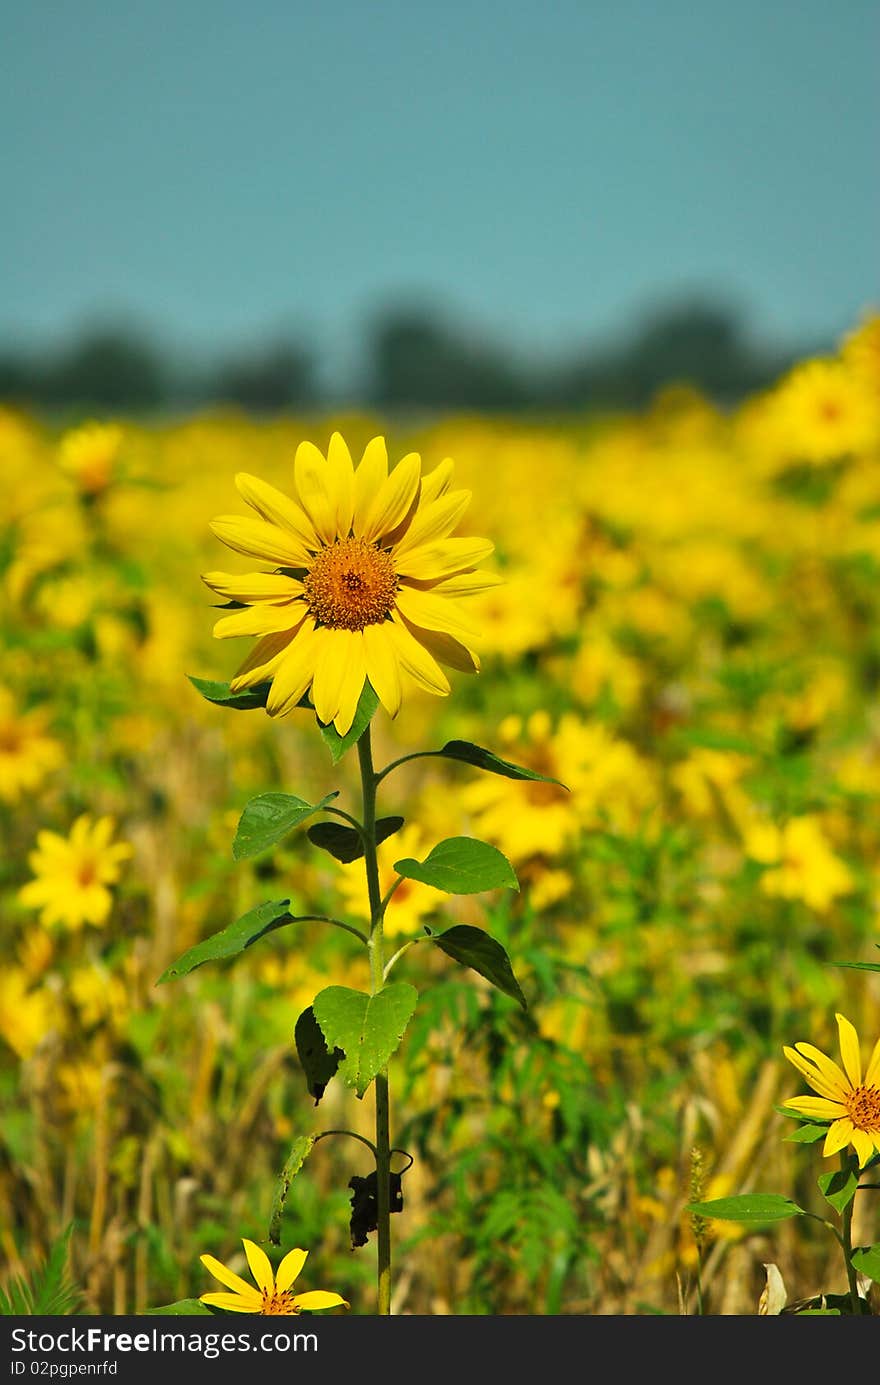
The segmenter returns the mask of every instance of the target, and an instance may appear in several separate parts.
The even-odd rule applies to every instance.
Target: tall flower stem
[[[369,941],[371,995],[376,995],[383,986],[384,970],[384,949],[383,928],[384,908],[379,879],[376,834],[376,793],[378,781],[373,764],[369,724],[357,742],[362,787],[364,856],[371,918]],[[390,1099],[387,1066],[375,1078],[377,1205],[377,1282],[379,1315],[390,1315],[391,1309],[390,1170]]]
[[[846,1266],[849,1294],[854,1314],[861,1314],[861,1299],[858,1291],[857,1274],[852,1262],[852,1225],[855,1196],[852,1197],[842,1213],[842,1228],[841,1242]],[[845,1171],[851,1167],[851,1163],[846,1153],[842,1151],[840,1160],[841,1168]]]

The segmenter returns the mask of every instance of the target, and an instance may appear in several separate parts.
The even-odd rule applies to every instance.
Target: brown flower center
[[[304,581],[305,596],[310,613],[318,623],[329,627],[362,630],[368,625],[381,623],[393,608],[398,587],[398,579],[390,555],[362,539],[348,536],[319,551]]]
[[[294,1304],[292,1295],[287,1291],[280,1292],[276,1290],[270,1291],[262,1289],[262,1306],[260,1310],[261,1315],[293,1315],[300,1311]]]
[[[849,1116],[855,1128],[869,1132],[880,1131],[880,1089],[875,1086],[868,1087],[863,1085],[853,1089],[849,1094],[846,1103]]]

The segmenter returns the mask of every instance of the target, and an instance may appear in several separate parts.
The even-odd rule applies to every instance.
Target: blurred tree
[[[35,382],[38,401],[53,406],[75,405],[99,411],[149,410],[162,402],[167,389],[158,351],[131,328],[109,326],[90,329],[40,374]]]
[[[436,319],[430,310],[414,310],[392,313],[377,321],[367,345],[372,378],[370,396],[381,408],[398,406],[514,409],[530,402],[530,389],[502,348],[473,340],[464,333]]]
[[[247,354],[234,355],[224,362],[208,385],[206,393],[211,397],[258,412],[279,411],[312,402],[315,398],[314,367],[311,356],[304,347],[289,340],[280,340]]]

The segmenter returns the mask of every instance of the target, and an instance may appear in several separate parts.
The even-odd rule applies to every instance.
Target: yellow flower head
[[[212,1256],[205,1254],[199,1258],[209,1272],[232,1292],[203,1294],[200,1301],[227,1311],[268,1315],[290,1315],[340,1306],[348,1308],[349,1304],[336,1293],[321,1291],[292,1294],[290,1290],[305,1264],[309,1252],[295,1248],[283,1257],[277,1272],[273,1272],[268,1256],[256,1243],[243,1238],[245,1254],[257,1287],[252,1286]]]
[[[0,799],[14,804],[24,793],[37,788],[47,773],[59,767],[63,759],[63,752],[60,744],[45,734],[45,717],[40,709],[23,713],[17,712],[11,693],[0,687]]]
[[[261,636],[230,684],[234,693],[271,680],[266,709],[271,717],[291,712],[309,689],[318,718],[343,735],[350,729],[366,679],[387,711],[395,717],[402,701],[402,670],[421,688],[442,696],[451,690],[440,663],[467,672],[477,672],[480,662],[470,646],[477,633],[459,607],[459,599],[491,587],[498,579],[474,570],[494,549],[488,540],[450,536],[470,500],[470,491],[450,489],[454,464],[448,459],[423,478],[419,454],[409,453],[389,472],[385,440],[377,436],[367,446],[357,470],[341,434],[332,434],[326,458],[312,442],[301,442],[294,457],[294,500],[247,472],[236,475],[236,487],[258,517],[222,516],[211,522],[214,533],[233,550],[273,566],[273,570],[240,575],[212,572],[202,578],[213,591],[245,608],[219,619],[213,630],[216,637]]]
[[[860,453],[877,444],[880,420],[875,399],[861,380],[836,359],[816,359],[798,365],[781,384],[774,397],[779,425],[785,438],[789,457],[812,463],[830,461],[850,453]]]
[[[35,878],[19,890],[19,898],[25,905],[41,909],[41,922],[46,925],[60,923],[77,930],[84,922],[99,927],[106,921],[112,906],[111,886],[119,880],[120,863],[132,856],[132,846],[126,842],[111,842],[115,825],[112,817],[105,816],[93,823],[89,814],[83,814],[75,821],[68,838],[47,830],[37,833],[37,847],[28,858]]]
[[[108,487],[114,478],[123,439],[122,429],[115,424],[86,423],[65,434],[60,443],[58,457],[60,468],[73,479],[84,496],[95,497]]]
[[[815,1120],[830,1122],[823,1148],[824,1155],[829,1156],[851,1144],[858,1155],[859,1167],[864,1167],[875,1153],[880,1153],[880,1039],[876,1042],[863,1077],[859,1041],[855,1028],[842,1014],[836,1014],[843,1069],[812,1045],[804,1042],[796,1043],[793,1048],[784,1047],[784,1054],[802,1074],[818,1096],[795,1097],[784,1103],[787,1108]]]

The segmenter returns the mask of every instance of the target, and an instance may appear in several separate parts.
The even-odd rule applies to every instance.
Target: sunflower
[[[93,823],[89,814],[82,814],[74,823],[68,838],[44,829],[37,834],[37,846],[28,859],[35,878],[20,889],[19,898],[26,906],[40,908],[42,924],[62,923],[76,930],[84,923],[102,927],[109,916],[113,901],[110,886],[119,881],[120,863],[133,855],[132,846],[125,842],[112,842],[115,825],[112,817],[104,816]]]
[[[477,633],[458,602],[493,585],[500,579],[475,570],[494,548],[484,539],[450,536],[470,500],[470,491],[451,489],[453,463],[448,458],[423,478],[419,454],[409,453],[389,472],[385,440],[378,436],[369,443],[356,470],[341,434],[332,434],[326,458],[312,442],[301,442],[293,460],[295,500],[247,472],[236,475],[236,487],[257,517],[222,516],[211,522],[212,531],[231,549],[274,568],[247,574],[207,573],[202,578],[215,593],[241,608],[219,619],[214,628],[215,637],[256,636],[260,639],[230,682],[234,693],[271,681],[266,707],[270,717],[290,713],[309,690],[318,719],[344,735],[350,729],[366,680],[393,718],[402,700],[402,673],[431,694],[446,695],[451,687],[440,665],[476,673],[480,662],[470,646]]]
[[[811,1119],[830,1122],[823,1148],[825,1156],[832,1155],[851,1143],[858,1156],[859,1167],[864,1167],[875,1153],[880,1153],[880,1039],[876,1042],[863,1079],[858,1035],[853,1025],[842,1014],[836,1014],[843,1069],[812,1045],[802,1042],[783,1049],[785,1055],[803,1075],[818,1096],[795,1097],[785,1102],[785,1107]]]
[[[227,1311],[268,1315],[290,1315],[340,1306],[348,1308],[349,1303],[336,1293],[324,1291],[311,1291],[294,1295],[289,1291],[305,1264],[309,1252],[296,1248],[285,1255],[275,1273],[265,1252],[251,1240],[243,1239],[245,1254],[257,1287],[252,1286],[212,1256],[205,1254],[199,1258],[208,1271],[232,1292],[203,1294],[200,1301]]]

